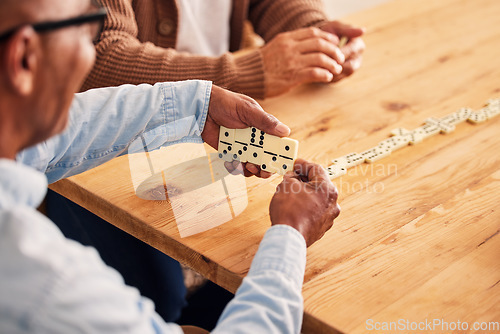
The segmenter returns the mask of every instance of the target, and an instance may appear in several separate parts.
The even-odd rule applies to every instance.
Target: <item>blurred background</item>
[[[325,4],[326,11],[330,19],[340,18],[354,12],[362,10],[368,8],[373,7],[379,4],[390,1],[391,0],[322,0]]]

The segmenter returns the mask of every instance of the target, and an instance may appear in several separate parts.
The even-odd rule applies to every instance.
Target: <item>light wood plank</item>
[[[498,321],[500,314],[498,307],[500,270],[495,261],[498,255],[499,212],[498,208],[500,147],[500,117],[480,125],[460,124],[452,134],[435,136],[417,145],[404,148],[372,165],[360,165],[335,181],[340,190],[340,203],[343,210],[331,231],[309,249],[304,288],[305,306],[304,333],[363,332],[366,319],[372,317],[385,321],[407,316],[417,320],[427,317],[461,318],[465,321]],[[465,105],[477,109],[489,98],[500,96],[499,76],[500,2],[493,0],[395,0],[375,8],[348,16],[348,22],[368,27],[363,67],[353,76],[334,85],[307,85],[299,87],[280,97],[262,101],[263,107],[292,127],[292,137],[300,141],[299,155],[326,166],[332,159],[355,151],[360,152],[374,146],[397,127],[416,128],[428,117],[446,115]],[[54,184],[52,188],[124,230],[193,268],[230,291],[235,291],[246,273],[263,235],[269,226],[268,205],[280,178],[275,176],[268,180],[247,179],[248,206],[237,218],[208,231],[185,238],[180,237],[170,201],[147,201],[136,197],[126,157],[121,157],[91,171]]]
[[[420,286],[372,317],[378,321],[389,322],[396,322],[400,319],[419,324],[427,321],[433,324],[432,330],[436,333],[459,332],[454,328],[468,328],[461,332],[478,333],[492,333],[500,331],[500,322],[497,317],[500,312],[500,303],[498,303],[498,296],[500,292],[500,284],[498,254],[500,254],[500,237],[498,229],[494,234],[485,239],[466,255],[452,264]],[[365,323],[363,325],[350,331],[358,333],[369,333]],[[417,333],[422,331],[414,330],[405,332]],[[466,324],[458,327],[458,321]],[[389,333],[397,331],[385,331]]]
[[[304,286],[304,296],[307,301],[307,311],[323,319],[330,319],[332,323],[341,324],[340,329],[349,332],[359,326],[364,326],[365,321],[373,318],[378,312],[411,293],[459,259],[467,255],[500,230],[500,213],[496,196],[500,191],[500,170],[468,188],[449,199],[444,201],[399,228],[390,234],[354,254],[328,271],[316,277]],[[437,314],[444,306],[435,301],[434,305],[426,305],[428,312]],[[500,264],[494,267],[496,272],[496,280],[500,279]],[[412,314],[406,311],[406,307],[411,308],[410,303],[399,310],[406,315]],[[383,222],[373,220],[368,222],[376,226]],[[457,275],[456,288],[460,283],[460,275]],[[323,313],[319,310],[328,310],[328,315]],[[359,314],[363,314],[366,318],[359,318]],[[394,221],[395,226],[400,222]],[[453,280],[445,283],[452,284]]]

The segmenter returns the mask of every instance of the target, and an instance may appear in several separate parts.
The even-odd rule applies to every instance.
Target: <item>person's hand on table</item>
[[[338,193],[336,188],[330,180],[325,170],[319,165],[308,162],[302,159],[297,159],[294,166],[294,172],[288,172],[284,177],[282,182],[278,186],[276,192],[273,197],[269,208],[272,225],[282,224],[291,226],[300,232],[304,237],[308,247],[318,240],[332,227],[334,219],[340,214],[340,208],[337,202]]]
[[[344,55],[338,47],[339,38],[335,35],[317,28],[311,27],[296,30],[279,34],[261,48],[263,62],[265,81],[265,93],[266,97],[272,97],[283,93],[297,85],[306,83],[319,82],[327,83],[332,81],[335,75],[340,75],[342,71],[342,65],[344,62]]]
[[[224,126],[232,129],[240,129],[253,126],[269,134],[281,137],[287,136],[291,133],[289,128],[272,115],[264,111],[260,105],[253,99],[245,95],[234,93],[214,85],[213,84],[207,118],[205,126],[201,135],[204,142],[216,149],[218,148],[219,132],[220,126]],[[249,163],[242,164],[243,170],[245,176],[255,175],[262,178],[268,178],[273,174],[261,170],[260,166]],[[237,160],[232,163],[226,163],[226,168],[231,171],[237,168],[240,164]]]
[[[332,81],[335,82],[353,74],[356,70],[360,68],[362,61],[362,55],[365,49],[365,44],[361,38],[364,33],[364,29],[356,27],[336,21],[330,21],[320,26],[320,29],[331,34],[333,34],[339,38],[339,40],[343,37],[347,37],[348,41],[343,47],[342,45],[340,49],[345,57],[345,61],[342,65],[342,73],[334,75]]]

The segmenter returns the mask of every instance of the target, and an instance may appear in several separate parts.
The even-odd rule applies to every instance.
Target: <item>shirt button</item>
[[[158,25],[158,32],[162,35],[166,36],[172,33],[174,29],[174,25],[172,20],[168,19],[163,19]]]

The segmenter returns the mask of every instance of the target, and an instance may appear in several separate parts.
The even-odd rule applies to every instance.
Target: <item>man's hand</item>
[[[334,219],[340,214],[340,208],[336,201],[338,196],[337,191],[335,187],[328,177],[325,170],[320,166],[301,159],[297,159],[294,166],[294,172],[288,172],[284,177],[282,183],[278,185],[277,190],[271,201],[270,208],[270,216],[272,225],[282,224],[291,226],[298,230],[304,237],[308,247],[318,240],[332,227]]]
[[[295,86],[303,83],[320,82],[328,83],[332,81],[335,75],[340,75],[345,58],[341,51],[337,46],[339,42],[339,38],[335,35],[317,28],[305,28],[279,34],[268,43],[261,48],[264,69],[266,97],[272,97],[283,93]]]
[[[361,37],[364,33],[364,29],[355,27],[336,21],[330,21],[319,27],[324,31],[333,34],[339,38],[346,37],[348,38],[348,43],[340,48],[345,57],[345,61],[342,65],[342,72],[339,74],[335,74],[332,81],[336,82],[354,73],[358,69],[360,68],[362,60],[362,54],[365,49],[365,45]]]
[[[269,134],[281,137],[290,135],[290,129],[276,118],[270,114],[266,113],[258,103],[250,97],[232,92],[213,85],[211,95],[207,118],[205,126],[201,136],[204,141],[215,149],[218,149],[219,131],[221,125],[233,129],[240,129],[253,126]],[[247,163],[243,164],[245,176],[255,175],[260,177],[267,178],[273,174],[263,171],[256,165]]]

